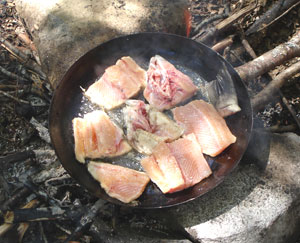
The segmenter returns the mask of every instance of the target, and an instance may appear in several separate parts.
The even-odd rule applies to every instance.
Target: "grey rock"
[[[34,42],[38,48],[43,69],[46,73],[52,86],[55,88],[69,67],[81,56],[91,49],[104,42],[117,36],[139,32],[154,31],[167,32],[171,33],[184,34],[185,32],[184,12],[188,6],[188,0],[175,0],[171,1],[165,0],[132,0],[128,1],[114,0],[50,0],[46,1],[32,0],[15,0],[16,7],[20,16],[24,18],[34,38]]]
[[[152,243],[161,242],[176,242],[185,243],[189,241],[182,231],[181,225],[196,239],[204,243],[214,243],[218,242],[225,243],[280,243],[293,242],[299,234],[300,218],[300,150],[300,137],[292,133],[288,133],[280,135],[264,133],[254,129],[251,142],[245,155],[236,170],[227,177],[218,187],[192,202],[168,209],[136,211],[129,208],[121,208],[117,216],[112,213],[116,219],[116,225],[113,233],[111,228],[103,220],[102,215],[94,223],[92,229],[102,242],[148,242]]]

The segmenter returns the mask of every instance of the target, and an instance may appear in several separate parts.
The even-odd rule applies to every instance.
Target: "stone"
[[[132,0],[128,1],[118,0],[49,0],[45,1],[35,0],[16,0],[15,2],[18,13],[25,21],[34,39],[34,42],[38,50],[43,69],[47,75],[52,87],[55,88],[67,70],[77,59],[88,51],[102,43],[116,37],[123,35],[140,32],[166,32],[185,35],[185,24],[184,17],[188,7],[188,0],[175,0],[171,1],[165,0]]]
[[[189,242],[184,234],[180,234],[182,230],[177,224],[181,224],[194,238],[204,243],[213,243],[218,242],[227,243],[280,243],[293,242],[299,234],[300,218],[300,137],[292,133],[280,134],[270,134],[254,130],[251,142],[245,155],[237,168],[216,188],[194,201],[168,209],[136,211],[124,208],[120,210],[117,221],[115,233],[111,234],[109,227],[105,229],[103,220],[99,217],[93,224],[92,230],[98,232],[99,240],[107,242],[147,242],[151,243],[158,242],[179,242],[184,243]]]

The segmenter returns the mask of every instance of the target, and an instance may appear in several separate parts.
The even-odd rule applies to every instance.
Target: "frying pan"
[[[246,88],[238,75],[229,63],[228,63],[218,54],[205,45],[184,37],[165,33],[138,33],[113,39],[91,50],[74,63],[66,73],[56,89],[51,104],[49,121],[50,133],[53,146],[60,161],[69,174],[94,195],[112,203],[140,208],[160,208],[178,205],[192,200],[211,190],[221,183],[228,174],[237,166],[247,147],[252,127],[252,111],[248,94]],[[216,157],[212,158],[207,156],[207,160],[213,171],[211,176],[190,188],[173,194],[163,194],[153,183],[149,183],[141,197],[134,203],[125,204],[116,199],[109,197],[100,186],[99,182],[93,179],[87,170],[86,165],[76,161],[74,151],[74,141],[72,127],[72,119],[95,109],[83,96],[82,88],[86,89],[102,75],[107,67],[116,63],[118,59],[124,56],[130,56],[146,70],[151,57],[158,54],[162,56],[193,79],[201,79],[204,83],[214,80],[219,70],[226,68],[234,83],[241,111],[227,118],[226,122],[233,134],[237,137],[237,141]],[[116,158],[119,164],[136,169],[139,157],[137,155],[132,161],[128,158]]]

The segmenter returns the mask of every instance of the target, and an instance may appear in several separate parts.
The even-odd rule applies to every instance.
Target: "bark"
[[[300,72],[300,62],[297,62],[285,70],[283,71],[272,80],[264,89],[253,98],[251,102],[254,110],[258,111],[266,106],[265,105],[271,101],[273,97],[286,80],[290,78],[299,72]]]
[[[245,33],[247,35],[249,35],[256,32],[261,30],[273,22],[273,20],[274,20],[286,10],[288,9],[299,1],[300,0],[280,0],[276,2],[272,5],[272,6],[268,11],[264,13],[264,15],[259,18]]]
[[[300,31],[297,31],[295,35],[288,41],[263,54],[259,57],[243,65],[236,68],[236,70],[240,76],[243,81],[248,82],[267,72],[293,58],[300,55]]]

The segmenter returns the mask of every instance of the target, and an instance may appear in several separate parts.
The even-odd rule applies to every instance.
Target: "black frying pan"
[[[223,181],[226,176],[237,166],[247,147],[252,127],[252,113],[249,96],[243,83],[233,68],[218,54],[206,46],[190,39],[175,35],[159,33],[140,33],[117,38],[104,43],[93,49],[76,61],[67,72],[55,91],[50,110],[50,132],[53,145],[60,161],[72,177],[96,196],[116,204],[132,206],[139,208],[159,208],[172,206],[187,202],[196,198],[211,190]],[[96,108],[84,99],[81,87],[86,88],[98,78],[108,66],[113,65],[120,58],[124,56],[130,56],[146,70],[150,59],[155,54],[161,55],[192,78],[199,77],[207,82],[215,79],[218,72],[221,68],[227,68],[235,86],[241,111],[227,118],[226,121],[233,134],[237,137],[237,141],[229,147],[221,154],[214,158],[206,157],[213,171],[211,176],[192,187],[180,192],[164,195],[154,184],[150,183],[136,204],[125,204],[108,196],[100,186],[99,182],[95,181],[87,171],[86,166],[76,161],[74,151],[74,141],[72,127],[72,119]],[[124,165],[134,168],[137,166],[136,160],[132,161],[124,158]],[[120,164],[123,162],[122,158],[117,158]]]

